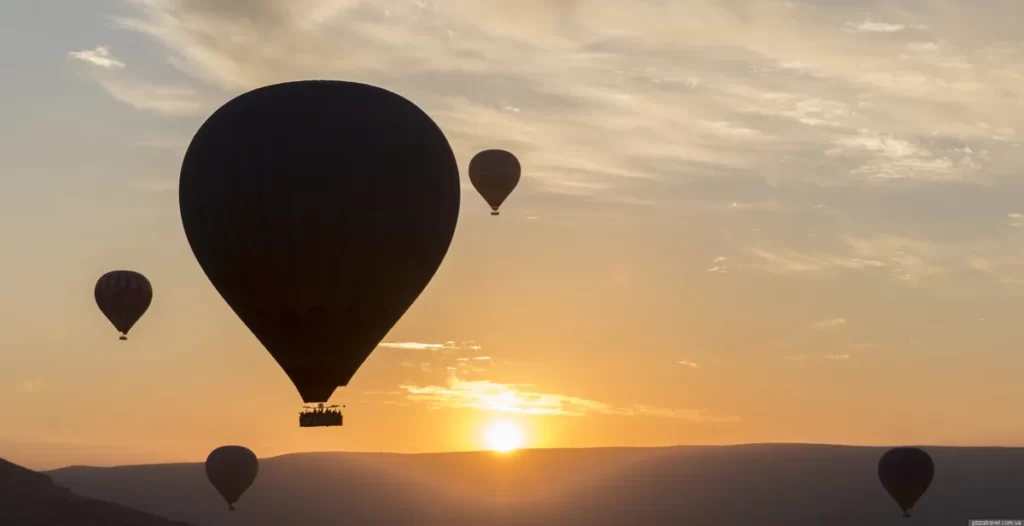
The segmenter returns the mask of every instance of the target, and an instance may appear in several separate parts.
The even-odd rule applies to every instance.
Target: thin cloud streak
[[[823,331],[838,329],[844,327],[847,323],[846,319],[842,318],[832,318],[830,319],[826,319],[815,322],[814,327],[816,330]]]
[[[867,20],[860,23],[853,23],[849,22],[844,25],[848,30],[852,30],[856,32],[867,33],[893,33],[900,32],[908,28],[917,29],[928,29],[928,26],[915,25],[909,26],[902,24],[897,24],[878,22],[874,22]]]
[[[444,344],[419,343],[417,342],[384,342],[379,345],[379,347],[394,349],[413,350],[438,350],[446,348]]]
[[[382,342],[378,347],[401,350],[429,350],[433,351],[446,350],[468,350],[477,351],[483,348],[471,341],[458,343],[454,341],[448,341],[443,343],[404,342]]]
[[[125,64],[113,56],[108,46],[98,46],[92,50],[87,50],[72,52],[68,53],[68,56],[77,60],[85,62],[104,69],[117,69],[126,68]]]
[[[106,79],[102,79],[98,82],[108,94],[117,100],[137,109],[163,116],[174,117],[199,115],[203,113],[203,105],[198,99],[198,94],[194,89],[188,86],[167,86],[145,83],[126,82]]]
[[[399,388],[407,392],[407,399],[414,402],[428,403],[432,409],[474,409],[483,411],[540,415],[581,416],[596,414],[619,416],[645,416],[703,422],[736,422],[738,418],[731,415],[718,415],[704,409],[690,409],[682,410],[661,408],[638,404],[630,407],[616,407],[603,402],[565,395],[522,390],[520,386],[483,381],[466,381],[453,376],[446,387],[434,385],[421,386],[400,384]]]

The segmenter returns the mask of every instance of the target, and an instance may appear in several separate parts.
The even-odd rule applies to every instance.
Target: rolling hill
[[[99,468],[73,467],[49,472],[55,480],[77,492],[203,526],[221,525],[230,517],[254,526],[301,524],[312,526],[345,524],[400,525],[676,525],[683,524],[754,525],[878,526],[908,524],[877,481],[876,465],[885,448],[784,444],[734,446],[537,450],[520,451],[506,456],[483,452],[410,455],[351,453],[310,453],[262,459],[259,478],[237,505],[239,511],[232,515],[206,481],[202,463]],[[936,462],[936,479],[915,510],[916,524],[963,526],[971,518],[1024,519],[1024,448],[927,448]]]

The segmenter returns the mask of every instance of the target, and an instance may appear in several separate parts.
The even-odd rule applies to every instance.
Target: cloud
[[[197,93],[193,88],[186,86],[169,86],[145,83],[140,83],[101,79],[100,84],[107,93],[114,98],[139,110],[150,112],[163,116],[186,116],[202,114],[204,110]]]
[[[792,361],[803,361],[806,357],[803,355],[787,355],[782,357],[783,360]]]
[[[781,209],[782,207],[778,202],[765,202],[745,203],[733,201],[730,206],[732,209],[739,210],[768,211],[776,211]]]
[[[928,29],[928,26],[916,25],[908,26],[904,24],[897,24],[867,21],[856,23],[847,22],[845,26],[848,30],[852,30],[856,32],[867,33],[893,33],[900,32],[908,28],[919,29]]]
[[[912,286],[924,286],[950,275],[950,265],[963,265],[963,254],[975,251],[942,244],[917,236],[885,234],[877,234],[872,236],[839,235],[837,240],[839,245],[832,250],[814,250],[802,251],[780,247],[776,248],[755,247],[749,250],[758,261],[749,266],[755,269],[775,274],[792,274],[825,273],[840,271],[860,271],[883,270],[896,279]],[[948,261],[957,257],[957,262]]]
[[[651,202],[637,194],[661,184],[721,177],[828,186],[890,184],[896,181],[983,183],[998,173],[1012,175],[1024,162],[1004,153],[1018,137],[1020,118],[1007,111],[1019,97],[1020,56],[969,36],[929,51],[895,36],[942,23],[942,9],[923,10],[898,23],[866,21],[846,24],[850,31],[895,35],[853,45],[850,36],[834,29],[859,13],[840,4],[824,2],[798,4],[697,0],[684,3],[640,1],[624,12],[615,0],[528,0],[527,4],[491,5],[460,0],[360,2],[345,0],[279,2],[275,0],[131,0],[132,11],[113,19],[119,27],[146,35],[162,46],[170,62],[196,85],[233,94],[262,85],[297,78],[343,78],[378,84],[406,95],[436,118],[461,157],[494,143],[516,149],[540,191],[638,204]],[[942,142],[953,137],[990,157],[947,149]],[[970,70],[950,65],[965,62]]]
[[[477,351],[483,348],[472,341],[460,342],[448,341],[443,343],[402,342],[382,342],[379,347],[402,350],[429,350],[433,351],[448,350],[470,350]]]
[[[394,349],[413,350],[439,350],[445,348],[445,344],[419,343],[417,342],[383,342],[378,346],[381,347]]]
[[[820,331],[831,330],[841,328],[845,326],[848,322],[843,318],[831,318],[818,321],[814,323],[814,328]]]
[[[836,354],[832,355],[828,355],[824,356],[825,359],[834,360],[848,360],[852,357],[848,354]]]
[[[752,266],[757,269],[776,274],[787,274],[826,271],[841,269],[850,269],[855,270],[884,267],[887,265],[880,261],[844,255],[825,253],[806,253],[791,249],[774,249],[752,248],[751,253],[761,261]]]
[[[699,368],[699,366],[697,363],[689,361],[678,361],[675,363],[682,365],[692,368]]]
[[[89,63],[95,66],[106,69],[120,69],[126,67],[124,63],[115,58],[112,54],[108,46],[98,46],[92,50],[77,51],[68,53],[68,56],[77,60]]]
[[[705,270],[710,273],[728,274],[728,268],[725,263],[728,258],[720,256],[712,259],[712,266]]]
[[[452,375],[447,386],[430,385],[426,386],[404,385],[399,387],[408,393],[406,397],[409,401],[427,403],[432,408],[475,409],[485,411],[542,415],[581,416],[592,414],[623,416],[644,416],[688,420],[698,422],[738,422],[738,417],[718,415],[704,409],[667,409],[638,404],[630,407],[617,407],[598,401],[564,395],[522,390],[523,385],[503,384],[486,381],[464,381]]]
[[[1011,213],[1007,215],[1010,220],[1010,226],[1015,228],[1019,228],[1024,227],[1024,214],[1018,213]]]
[[[114,57],[108,46],[99,46],[92,50],[69,52],[69,57],[97,66],[100,70],[94,77],[108,95],[121,102],[140,110],[163,116],[187,116],[203,114],[204,109],[197,92],[193,87],[185,85],[164,85],[132,80],[122,75],[115,75],[112,71],[126,68],[125,64]]]

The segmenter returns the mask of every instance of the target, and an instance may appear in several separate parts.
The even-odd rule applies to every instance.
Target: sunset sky
[[[792,1],[432,0],[13,0],[0,6],[0,456],[36,468],[201,460],[217,445],[244,444],[261,457],[312,450],[423,452],[484,449],[488,426],[504,421],[522,430],[525,447],[641,446],[785,441],[869,444],[1024,445],[1024,324],[1024,158],[1024,39],[1020,32],[1024,6],[1015,0]],[[182,156],[193,134],[212,111],[239,93],[267,84],[306,78],[346,79],[376,84],[409,98],[434,118],[449,138],[463,172],[462,210],[454,242],[434,281],[332,403],[347,404],[343,428],[299,429],[296,415],[302,401],[287,377],[216,292],[192,256],[178,214],[177,183]],[[124,343],[93,303],[93,284],[104,271],[122,268],[142,271],[155,285],[152,307]],[[523,181],[495,219],[463,173],[473,154],[485,148],[508,148],[523,162]]]

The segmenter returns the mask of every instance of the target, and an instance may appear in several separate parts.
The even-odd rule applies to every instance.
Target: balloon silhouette
[[[512,154],[504,150],[485,150],[477,154],[471,161],[469,167],[469,177],[472,184],[492,209],[491,216],[499,215],[498,209],[516,187],[520,179],[521,173],[521,166],[517,158]]]
[[[234,511],[234,505],[255,480],[259,470],[259,461],[252,451],[242,446],[232,445],[217,448],[209,454],[205,464],[205,468],[208,479],[228,504],[229,510]]]
[[[905,518],[910,518],[909,511],[930,486],[934,476],[934,464],[929,454],[918,448],[904,447],[890,449],[881,457],[878,467],[878,476],[883,486],[900,507]]]
[[[455,231],[460,203],[459,173],[455,157],[443,133],[429,116],[405,98],[375,86],[341,81],[299,81],[263,87],[238,96],[217,110],[198,130],[185,155],[180,176],[179,203],[184,230],[198,262],[216,289],[287,374],[305,403],[325,403],[338,386],[344,386],[428,284],[445,257]]]
[[[147,278],[138,272],[123,270],[107,272],[97,282],[94,289],[95,300],[100,310],[121,334],[120,340],[127,340],[127,335],[130,330],[148,309],[151,303],[153,293],[151,285]]]

